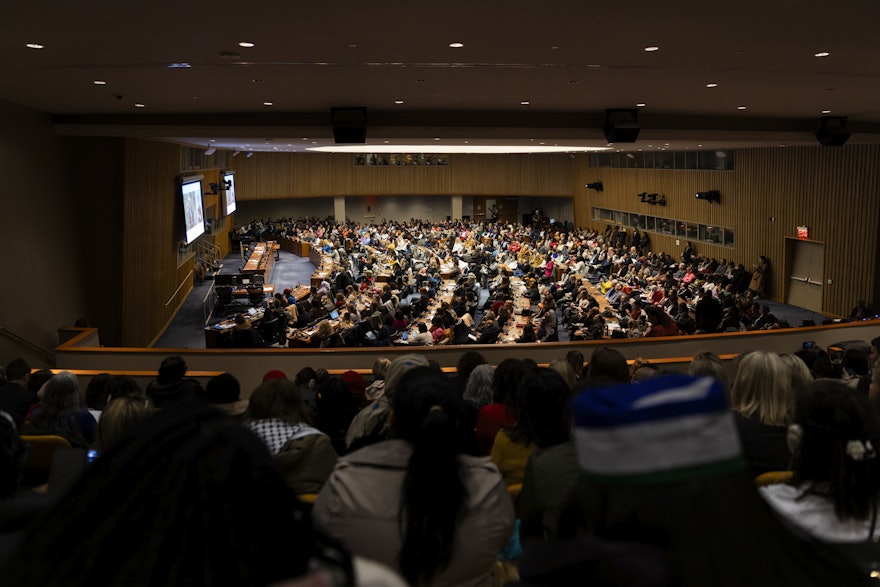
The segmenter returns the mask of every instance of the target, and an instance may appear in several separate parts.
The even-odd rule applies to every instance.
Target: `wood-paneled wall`
[[[355,166],[351,154],[305,153],[255,153],[252,158],[238,157],[231,160],[236,172],[236,197],[243,200],[289,199],[297,197],[367,195],[529,195],[570,196],[572,160],[566,155],[450,155],[448,166]]]
[[[743,263],[749,270],[760,254],[766,255],[771,261],[770,298],[782,299],[785,278],[785,237],[796,236],[796,225],[807,225],[810,229],[810,238],[825,244],[825,263],[823,312],[834,315],[846,315],[860,296],[872,301],[875,307],[880,303],[878,264],[880,249],[880,145],[852,145],[839,148],[814,147],[737,150],[735,171],[648,170],[577,167],[574,180],[575,216],[578,226],[592,226],[591,207],[596,206],[726,227],[734,229],[736,244],[733,249],[695,242],[697,252],[717,258],[726,257]],[[685,243],[675,244],[675,237],[652,234],[652,248],[678,256]],[[640,202],[636,195],[644,191],[666,194],[668,204],[665,208]],[[712,204],[694,198],[695,191],[717,189],[721,194],[721,204]],[[603,180],[604,193],[584,189],[583,183]]]
[[[193,258],[178,266],[177,243],[180,235],[175,235],[176,216],[179,212],[174,178],[179,175],[180,155],[178,145],[137,139],[126,139],[124,143],[123,172],[124,229],[122,243],[124,257],[122,275],[123,316],[122,325],[122,347],[146,347],[160,334],[193,287]]]

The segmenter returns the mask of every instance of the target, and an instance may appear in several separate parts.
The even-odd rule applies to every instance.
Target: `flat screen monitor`
[[[236,211],[235,189],[234,182],[234,174],[230,172],[226,172],[223,176],[223,181],[226,209],[226,214],[229,215]]]
[[[201,179],[190,180],[184,179],[182,185],[182,194],[184,211],[186,238],[186,243],[189,244],[205,232],[205,225],[203,205],[203,192]]]

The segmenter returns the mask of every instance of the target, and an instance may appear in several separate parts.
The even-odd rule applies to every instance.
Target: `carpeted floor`
[[[205,348],[204,328],[206,324],[219,320],[222,316],[209,314],[214,305],[213,281],[208,279],[202,284],[196,283],[192,291],[169,326],[156,343],[155,348]],[[302,258],[284,251],[279,251],[280,259],[274,265],[272,273],[266,283],[275,283],[276,292],[286,288],[309,283],[311,275],[315,268],[307,258]],[[760,304],[769,306],[771,313],[792,326],[801,326],[807,321],[814,321],[817,325],[822,323],[824,316],[812,311],[768,300],[760,300]],[[238,273],[244,263],[237,251],[223,260],[220,274]],[[560,341],[567,341],[568,333],[566,328],[559,328]],[[480,304],[484,303],[489,293],[485,290],[481,293]]]

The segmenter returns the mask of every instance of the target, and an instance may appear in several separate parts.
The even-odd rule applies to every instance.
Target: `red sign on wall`
[[[809,228],[806,226],[797,226],[797,238],[800,239],[805,240],[809,239]]]

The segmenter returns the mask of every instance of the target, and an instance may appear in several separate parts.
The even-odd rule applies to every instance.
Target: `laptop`
[[[330,320],[335,320],[339,318],[339,312],[335,310],[334,310],[330,312],[329,317]]]

